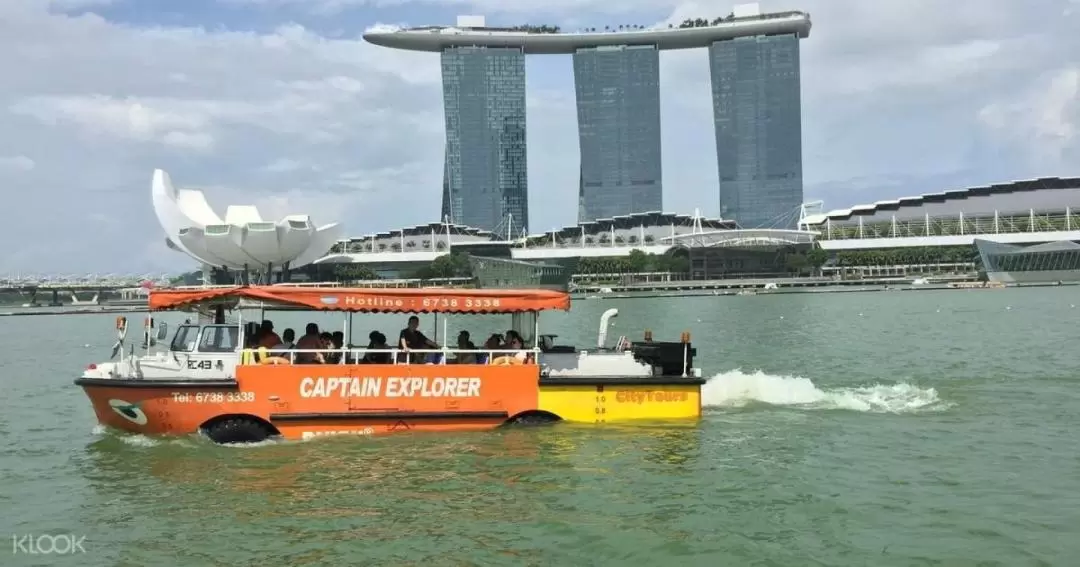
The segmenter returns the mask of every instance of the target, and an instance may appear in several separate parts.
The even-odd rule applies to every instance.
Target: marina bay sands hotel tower
[[[533,54],[573,54],[580,154],[578,222],[662,210],[659,50],[705,48],[709,50],[721,216],[745,227],[794,228],[796,210],[803,204],[799,40],[809,36],[810,16],[801,12],[762,14],[756,4],[739,6],[727,17],[691,20],[664,28],[621,26],[567,33],[554,26],[488,27],[482,16],[459,16],[457,25],[369,31],[363,35],[368,42],[385,47],[441,53],[446,135],[442,214],[453,222],[496,232],[504,237],[516,236],[528,228],[525,55]]]

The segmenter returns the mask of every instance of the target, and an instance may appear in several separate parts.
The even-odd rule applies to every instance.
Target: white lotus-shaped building
[[[156,168],[153,176],[152,187],[153,205],[156,215],[167,236],[166,243],[171,248],[182,251],[203,264],[235,270],[287,267],[291,269],[306,265],[325,255],[340,238],[341,227],[334,223],[317,228],[307,215],[289,215],[277,221],[264,221],[255,206],[228,206],[223,219],[209,206],[201,190],[175,189],[167,172]]]

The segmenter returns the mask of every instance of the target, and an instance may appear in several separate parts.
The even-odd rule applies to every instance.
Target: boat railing
[[[453,354],[456,360],[463,354],[474,356],[476,361],[471,364],[499,364],[501,359],[511,359],[522,353],[529,355],[521,364],[530,365],[535,364],[541,351],[539,348],[516,349],[463,349],[459,348],[415,349],[406,350],[398,348],[383,349],[348,347],[329,349],[279,349],[262,347],[255,349],[249,348],[240,350],[240,365],[258,365],[274,363],[303,364],[392,364],[399,365],[422,364],[448,364],[449,355]],[[322,355],[324,360],[333,355],[341,355],[335,362],[297,362],[297,357],[302,354]],[[389,361],[384,363],[372,362],[363,360],[367,354],[389,354]],[[422,355],[426,360],[422,362],[414,362],[414,355]],[[505,362],[513,364],[510,360]]]

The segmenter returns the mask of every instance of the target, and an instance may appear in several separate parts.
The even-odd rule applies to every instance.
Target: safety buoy
[[[272,356],[266,358],[261,361],[261,364],[268,365],[273,365],[292,364],[289,360],[285,358],[276,356]]]
[[[522,363],[519,359],[513,356],[502,356],[497,358],[491,362],[491,365],[509,366],[512,365],[521,365]]]

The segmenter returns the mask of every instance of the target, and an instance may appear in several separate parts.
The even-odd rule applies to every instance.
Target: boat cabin
[[[150,310],[196,310],[202,314],[199,323],[178,324],[166,351],[128,361],[131,374],[143,377],[160,377],[183,374],[192,378],[233,378],[238,365],[279,363],[290,364],[493,364],[539,364],[541,375],[606,375],[639,376],[692,372],[693,349],[689,348],[687,335],[681,343],[653,343],[647,332],[645,342],[631,342],[624,336],[611,348],[606,345],[607,329],[617,310],[609,309],[601,318],[596,349],[587,350],[554,343],[557,335],[539,333],[539,311],[554,309],[569,310],[569,294],[552,290],[381,289],[322,288],[283,286],[253,286],[191,290],[153,290],[150,297]],[[319,348],[255,348],[252,339],[258,325],[271,312],[340,312],[346,317],[335,344],[318,343]],[[401,350],[396,332],[384,334],[387,343],[380,348],[369,348],[367,331],[354,338],[352,316],[365,313],[434,314],[436,321],[432,347]],[[455,337],[448,336],[448,315],[510,314],[509,329],[498,344],[484,343],[491,337],[474,335],[469,348],[460,348]],[[225,322],[224,311],[233,311],[240,319],[235,322]],[[258,314],[244,322],[243,313],[253,310]],[[304,329],[296,328],[298,341]]]

